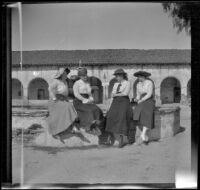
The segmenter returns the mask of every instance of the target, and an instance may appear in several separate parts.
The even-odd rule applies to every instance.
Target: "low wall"
[[[149,131],[149,134],[150,140],[158,140],[164,138],[171,137],[175,135],[179,132],[180,128],[180,107],[176,106],[164,106],[160,107],[156,107],[155,114],[154,128],[153,129]],[[26,130],[32,126],[36,124],[37,124],[43,127],[43,131],[47,130],[47,126],[46,117],[48,113],[47,109],[23,109],[23,111],[19,109],[13,109],[12,118],[12,125],[13,131],[17,131],[15,130],[21,128],[25,129],[24,131],[26,134]],[[92,144],[94,140],[94,136],[92,135],[87,135],[87,136],[91,141],[90,145],[93,145]],[[106,106],[100,105],[102,106],[100,106],[104,113],[107,111]],[[96,140],[97,136],[95,139],[95,145],[97,140],[97,138]],[[17,132],[13,132],[14,135]],[[137,133],[138,135],[138,130]]]

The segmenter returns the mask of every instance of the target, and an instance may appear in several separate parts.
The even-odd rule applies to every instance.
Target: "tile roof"
[[[110,64],[114,65],[119,64],[191,64],[191,50],[169,49],[154,49],[150,50],[128,49],[100,49],[96,50],[41,50],[27,51],[23,51],[23,66],[42,66],[49,65],[54,66],[65,65],[69,66],[78,65],[80,59],[83,65],[103,65]],[[19,61],[20,55],[19,51],[12,51],[12,66],[19,66]]]

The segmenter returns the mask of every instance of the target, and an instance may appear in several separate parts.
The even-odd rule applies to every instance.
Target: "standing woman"
[[[82,67],[78,69],[78,76],[81,78],[74,83],[73,90],[75,98],[73,103],[76,110],[78,114],[80,127],[82,127],[86,129],[86,131],[92,131],[92,126],[97,125],[95,126],[100,126],[103,121],[104,117],[102,112],[100,108],[96,105],[94,104],[94,100],[92,94],[92,90],[90,85],[88,81],[87,70],[86,68]]]
[[[139,71],[134,74],[135,77],[137,77],[139,82],[138,82],[136,87],[137,91],[137,95],[135,99],[134,99],[137,104],[137,105],[135,108],[133,118],[135,122],[136,120],[136,124],[142,128],[141,138],[144,144],[148,144],[149,140],[147,133],[148,131],[149,130],[153,128],[154,120],[154,111],[155,107],[154,92],[154,85],[151,79],[147,78],[152,75],[151,74],[147,72],[143,71]]]
[[[63,143],[64,143],[64,141],[62,137],[63,132],[67,130],[71,132],[73,132],[74,123],[77,118],[77,113],[72,103],[68,102],[68,93],[69,93],[67,81],[67,75],[69,74],[70,70],[67,68],[60,68],[53,81],[49,87],[50,98],[48,106],[49,114],[48,118],[47,119],[49,128],[49,133],[55,138],[59,140]]]
[[[129,98],[130,87],[130,83],[127,78],[127,74],[123,69],[119,69],[114,72],[114,74],[118,82],[115,83],[113,87],[112,94],[113,100],[110,108],[107,115],[106,126],[106,131],[110,132],[115,135],[120,135],[119,148],[121,148],[125,145],[124,141],[124,137],[129,135],[129,130],[132,124],[132,119],[133,113],[131,105]]]

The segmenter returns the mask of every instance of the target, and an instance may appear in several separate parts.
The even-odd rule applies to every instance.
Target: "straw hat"
[[[127,73],[122,69],[117,69],[114,73],[113,75],[118,75],[121,74],[119,75],[124,74],[126,75]]]
[[[54,78],[56,78],[56,79],[62,76],[65,71],[66,71],[67,75],[68,74],[70,73],[70,69],[66,67],[64,68],[59,68],[59,69]]]
[[[139,71],[133,74],[135,75],[133,76],[138,77],[140,76],[147,77],[151,76],[151,74],[145,71]]]

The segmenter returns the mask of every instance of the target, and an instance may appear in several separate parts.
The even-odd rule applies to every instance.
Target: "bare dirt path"
[[[191,124],[190,113],[190,107],[182,106],[181,113],[181,126],[185,128],[185,131],[178,134],[174,137],[160,140],[162,141],[152,142],[148,146],[144,145],[139,146],[133,145],[124,147],[122,150],[115,147],[105,148],[98,148],[95,146],[88,148],[79,149],[75,148],[48,148],[24,147],[24,182],[27,183],[175,183],[175,173],[180,169],[190,169]],[[20,160],[20,146],[16,144],[13,144],[13,183],[20,183],[20,167],[21,169]]]

